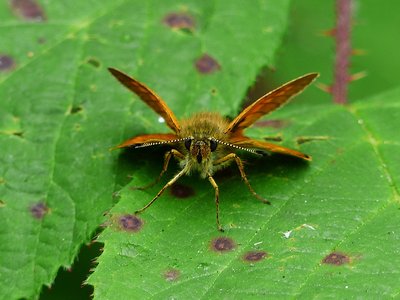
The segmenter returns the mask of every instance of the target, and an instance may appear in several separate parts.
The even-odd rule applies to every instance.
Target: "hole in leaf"
[[[217,60],[207,54],[205,54],[196,60],[195,65],[196,69],[200,72],[198,73],[206,74],[210,74],[220,70],[221,68]]]
[[[76,114],[82,111],[83,109],[83,107],[79,105],[75,106],[72,106],[70,110],[70,114]]]
[[[211,249],[218,252],[227,252],[233,250],[235,247],[236,246],[234,241],[230,238],[224,237],[218,237],[220,238],[215,238],[215,239],[211,241]]]
[[[46,19],[46,17],[42,8],[37,1],[33,0],[11,0],[11,7],[13,12],[19,17],[26,20],[31,21],[35,21],[39,22],[47,20]]]
[[[37,219],[41,219],[48,213],[49,209],[47,205],[43,202],[39,202],[35,204],[34,204],[30,207],[30,211],[33,217]]]
[[[15,131],[17,132],[13,132],[12,134],[18,137],[23,138],[24,132],[20,131]]]

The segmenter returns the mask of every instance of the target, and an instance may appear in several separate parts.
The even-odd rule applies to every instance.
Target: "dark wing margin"
[[[111,148],[110,150],[113,150],[121,148],[130,147],[139,147],[144,144],[160,144],[167,143],[167,142],[176,140],[179,138],[174,134],[148,134],[146,135],[141,135],[133,137],[116,146]]]
[[[262,116],[278,108],[281,106],[293,97],[298,94],[316,78],[320,74],[316,73],[310,73],[289,82],[268,93],[260,98],[241,112],[228,126],[225,130],[225,133],[233,133],[231,134],[239,133],[243,130],[251,125]]]
[[[251,149],[257,149],[264,150],[270,152],[282,154],[297,157],[308,161],[312,161],[312,157],[299,151],[288,148],[271,143],[266,142],[262,141],[254,140],[244,136],[239,136],[237,137],[233,137],[228,141],[233,144],[240,147]]]
[[[167,125],[177,134],[180,130],[179,123],[176,118],[174,114],[162,99],[158,95],[145,85],[123,73],[120,71],[113,68],[108,68],[112,75],[122,84],[137,95],[150,107],[160,116],[164,119]]]

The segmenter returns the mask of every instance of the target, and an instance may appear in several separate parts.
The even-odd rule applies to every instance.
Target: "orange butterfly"
[[[159,177],[148,187],[158,182],[167,169],[171,157],[177,158],[181,169],[157,194],[147,205],[134,213],[141,213],[154,203],[166,189],[176,182],[181,176],[195,172],[199,172],[202,178],[207,178],[215,190],[216,218],[218,230],[222,231],[219,219],[219,189],[213,177],[214,172],[228,166],[233,160],[237,165],[242,178],[252,194],[257,198],[265,203],[270,203],[255,192],[247,179],[242,161],[236,152],[240,150],[258,154],[262,151],[274,152],[293,156],[310,161],[311,157],[298,151],[263,141],[254,140],[245,136],[242,131],[250,126],[262,116],[278,108],[309,85],[319,74],[311,73],[295,79],[268,93],[242,111],[234,120],[230,122],[218,113],[205,112],[197,113],[190,117],[179,122],[173,113],[162,99],[148,87],[123,73],[113,68],[108,69],[118,81],[137,95],[160,116],[164,119],[167,125],[172,129],[173,133],[165,133],[140,135],[129,139],[114,148],[134,147],[139,148],[160,145],[168,145],[172,148],[165,154],[164,165]]]

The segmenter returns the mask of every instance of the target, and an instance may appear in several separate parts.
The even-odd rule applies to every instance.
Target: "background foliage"
[[[98,299],[143,297],[208,298],[279,297],[393,297],[399,294],[399,189],[399,134],[398,129],[400,88],[397,81],[400,63],[396,58],[397,41],[394,37],[399,26],[395,13],[396,1],[387,1],[379,6],[372,0],[353,2],[354,25],[352,43],[363,55],[351,57],[351,73],[367,71],[367,78],[349,83],[349,106],[332,105],[331,95],[313,86],[289,105],[268,117],[275,122],[262,122],[247,131],[253,138],[280,138],[283,145],[297,148],[313,156],[311,165],[277,155],[261,159],[246,156],[246,169],[254,189],[272,201],[272,206],[262,205],[251,196],[234,167],[216,177],[221,193],[221,220],[226,231],[222,234],[216,231],[212,187],[195,176],[185,178],[141,217],[143,225],[138,232],[121,229],[120,219],[132,221],[128,215],[148,202],[162,185],[143,191],[132,191],[131,187],[146,184],[157,176],[162,164],[163,150],[146,151],[108,152],[108,148],[135,134],[169,131],[156,115],[115,81],[105,70],[109,66],[119,68],[145,83],[163,97],[179,118],[200,110],[214,110],[233,117],[240,109],[246,94],[258,75],[262,75],[249,93],[249,100],[254,100],[267,90],[307,72],[320,71],[319,83],[332,84],[334,49],[333,39],[322,34],[335,26],[334,1],[260,1],[245,7],[238,1],[162,1],[120,1],[53,2],[13,1],[0,3],[0,296],[5,299],[86,297],[93,291],[90,286],[80,287],[90,267],[95,269],[88,281]],[[206,53],[219,64],[212,72],[203,75],[196,67],[196,61]],[[183,17],[185,28],[170,28],[171,12]],[[90,242],[101,224],[107,225],[95,244],[81,247]],[[163,182],[174,174],[176,167],[171,167]],[[214,242],[220,240],[219,251],[214,249]],[[96,266],[89,259],[99,255]]]

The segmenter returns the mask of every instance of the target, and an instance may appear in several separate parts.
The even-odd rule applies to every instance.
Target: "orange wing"
[[[281,106],[291,98],[299,93],[315,79],[318,75],[318,73],[310,73],[291,81],[268,93],[260,98],[241,112],[228,126],[225,130],[225,133],[240,133],[244,129],[253,124],[257,119]]]
[[[262,141],[254,140],[244,136],[238,136],[230,139],[229,142],[237,146],[245,148],[265,150],[271,152],[283,154],[293,156],[304,159],[305,160],[311,161],[312,157],[308,155],[295,150],[284,147],[274,144]]]
[[[113,68],[108,68],[108,69],[116,79],[126,87],[132,91],[137,95],[149,106],[159,115],[163,118],[168,126],[176,133],[180,131],[180,127],[178,121],[173,113],[166,104],[159,96],[146,86],[125,74]]]
[[[131,138],[116,146],[110,149],[112,150],[120,148],[130,147],[128,146],[138,147],[144,144],[160,144],[172,141],[178,139],[178,137],[174,134],[149,134],[145,135],[141,135]]]

